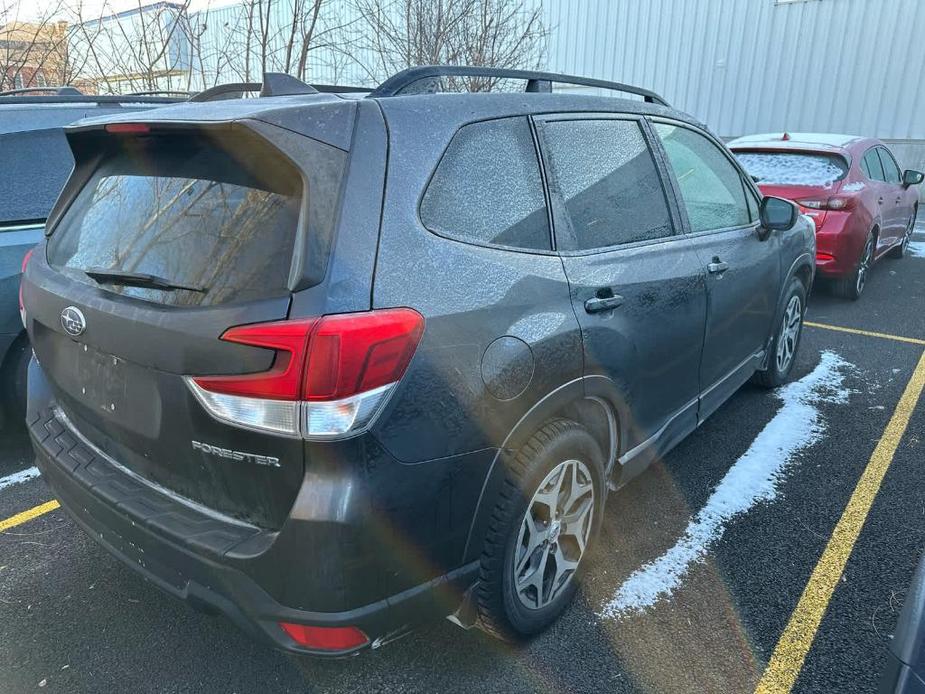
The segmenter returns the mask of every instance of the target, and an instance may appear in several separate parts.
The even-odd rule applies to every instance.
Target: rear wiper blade
[[[184,290],[201,293],[209,291],[204,287],[181,284],[152,274],[92,268],[82,271],[89,277],[98,283],[104,283],[119,284],[127,286],[148,287],[170,291],[175,290]]]

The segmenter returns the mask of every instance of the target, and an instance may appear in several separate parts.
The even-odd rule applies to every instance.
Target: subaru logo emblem
[[[85,331],[86,325],[86,321],[82,312],[77,307],[69,306],[61,311],[60,321],[63,328],[68,334],[75,337],[79,336]]]

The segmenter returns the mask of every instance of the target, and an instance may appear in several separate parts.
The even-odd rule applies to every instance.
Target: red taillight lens
[[[21,275],[18,293],[20,317],[24,327],[26,327],[26,320],[23,297],[22,282],[22,277]],[[31,249],[26,252],[23,258],[21,266],[21,273],[24,275],[29,262],[35,249]]]
[[[146,134],[150,132],[150,126],[142,123],[111,123],[104,126],[107,133],[121,134]]]
[[[394,309],[367,313],[338,315],[323,318],[312,336],[303,400],[331,400],[340,399],[396,382],[402,377],[419,342],[423,329],[423,318],[415,311],[408,309]]]
[[[217,418],[242,426],[310,438],[332,438],[357,431],[371,420],[395,383],[404,375],[424,330],[424,317],[410,309],[399,308],[242,326],[228,329],[221,340],[276,350],[276,355],[271,369],[263,373],[227,376],[196,376],[188,379],[194,392],[205,407]]]
[[[365,633],[356,627],[320,627],[280,622],[280,626],[295,642],[304,647],[316,650],[335,651],[345,651],[365,645],[369,640]]]
[[[828,253],[821,252],[817,252],[816,256],[817,262],[827,262],[835,260],[834,256]]]
[[[236,376],[196,377],[195,382],[203,388],[212,392],[260,398],[293,401],[301,399],[303,369],[311,332],[319,319],[307,319],[248,325],[231,328],[222,335],[221,340],[276,350],[276,356],[270,370],[266,372]]]
[[[839,211],[853,209],[855,205],[856,199],[850,196],[834,196],[824,199],[807,199],[797,200],[797,203],[805,208],[817,210],[824,210]]]

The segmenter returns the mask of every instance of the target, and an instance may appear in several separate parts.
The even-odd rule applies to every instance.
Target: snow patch
[[[842,161],[832,156],[827,155],[768,152],[739,152],[736,156],[750,175],[757,177],[759,185],[794,185],[831,187],[833,183],[845,176],[847,168]]]
[[[907,247],[907,251],[911,256],[918,257],[925,257],[925,240],[910,240],[910,241]]]
[[[775,394],[783,403],[780,409],[721,480],[704,506],[689,523],[684,533],[677,543],[663,555],[633,572],[600,611],[600,617],[618,618],[650,607],[676,590],[692,564],[703,560],[709,548],[723,535],[727,523],[759,503],[774,500],[777,495],[777,488],[788,466],[796,454],[819,440],[825,429],[825,422],[818,406],[822,403],[847,403],[851,391],[844,387],[844,375],[855,367],[833,352],[825,351],[814,371],[801,379],[778,389]]]
[[[1,478],[0,479],[0,490],[31,480],[39,476],[40,472],[37,467],[31,467]]]
[[[858,181],[853,183],[848,184],[842,187],[841,192],[846,193],[850,193],[862,191],[866,188],[866,184],[862,181]]]

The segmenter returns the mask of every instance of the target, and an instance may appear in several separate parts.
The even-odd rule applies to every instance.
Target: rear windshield
[[[816,153],[739,152],[735,155],[749,174],[757,178],[759,184],[783,185],[828,186],[843,179],[848,173],[848,164],[841,156]]]
[[[48,263],[76,279],[96,284],[86,273],[115,272],[151,275],[186,290],[119,284],[117,280],[102,280],[99,286],[113,292],[163,304],[180,305],[208,305],[270,297],[286,293],[302,195],[301,180],[296,170],[268,147],[238,136],[233,143],[220,136],[186,135],[155,135],[132,143],[125,141],[102,161],[55,230],[48,244]]]

